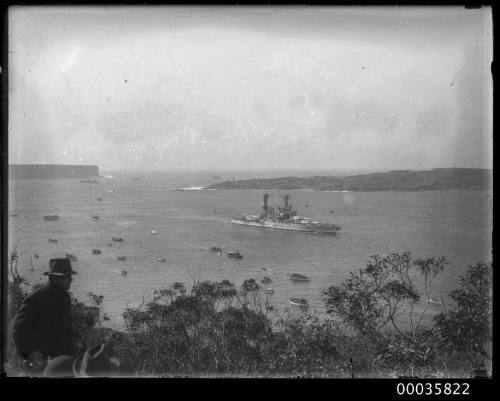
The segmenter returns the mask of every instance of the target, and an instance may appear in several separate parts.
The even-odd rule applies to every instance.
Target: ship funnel
[[[285,209],[288,209],[288,201],[290,197],[287,193],[285,196],[283,196],[285,203]]]
[[[268,209],[268,207],[267,202],[270,195],[266,193],[263,196],[264,205],[263,207],[266,212]]]

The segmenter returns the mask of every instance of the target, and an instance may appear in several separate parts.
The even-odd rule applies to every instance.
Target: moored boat
[[[290,280],[297,281],[310,281],[310,278],[304,275],[296,273],[293,273],[288,276],[289,281]]]
[[[237,250],[233,252],[229,252],[228,251],[227,256],[231,258],[242,259],[243,257],[243,255]]]
[[[307,307],[309,306],[308,301],[304,298],[290,298],[289,303],[296,306]]]
[[[219,245],[217,246],[212,246],[208,249],[213,252],[217,252],[220,256],[222,252],[222,243],[223,242],[219,241]]]

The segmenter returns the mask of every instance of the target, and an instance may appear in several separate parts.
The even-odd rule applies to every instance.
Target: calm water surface
[[[85,302],[88,291],[104,295],[104,309],[115,326],[122,325],[121,314],[126,306],[136,306],[156,289],[166,287],[177,281],[184,282],[189,289],[193,279],[219,280],[227,279],[238,285],[248,278],[262,279],[265,275],[271,278],[274,291],[273,303],[279,312],[294,309],[288,303],[289,297],[305,297],[319,313],[323,313],[320,290],[349,277],[349,273],[363,267],[371,255],[408,251],[420,257],[445,256],[453,263],[437,280],[432,291],[433,296],[444,296],[457,286],[459,277],[470,264],[491,260],[491,225],[492,203],[491,191],[370,192],[271,191],[270,204],[275,206],[283,204],[282,194],[291,194],[290,203],[300,214],[317,220],[339,224],[342,228],[337,237],[245,227],[230,224],[231,215],[261,212],[263,190],[239,190],[216,191],[204,190],[169,191],[173,188],[203,186],[222,180],[232,179],[233,174],[219,173],[220,179],[215,179],[208,173],[111,173],[114,178],[100,178],[100,184],[83,184],[76,180],[11,180],[9,187],[9,215],[18,214],[9,218],[9,249],[19,241],[20,271],[32,284],[46,279],[41,273],[46,270],[50,258],[72,253],[79,259],[73,264],[79,274],[75,278],[72,289],[74,295]],[[245,257],[241,260],[233,260],[208,251],[209,246],[218,245],[221,240],[225,252],[238,248]],[[292,283],[286,276],[295,272],[311,277],[310,283]],[[59,214],[61,221],[43,222],[43,215]],[[111,242],[114,236],[123,237],[123,243]],[[102,250],[102,255],[92,255],[93,247]],[[166,263],[157,262],[156,256],[166,257]],[[91,215],[99,215],[100,221],[92,221]],[[239,173],[236,179],[253,176]],[[117,256],[126,256],[126,262],[118,261]],[[58,239],[58,243],[48,243],[49,238]],[[126,276],[119,274],[124,268],[129,272]]]

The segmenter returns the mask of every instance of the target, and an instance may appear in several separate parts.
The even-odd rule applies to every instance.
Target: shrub
[[[433,346],[434,330],[421,327],[422,319],[429,305],[429,296],[433,279],[450,263],[444,258],[414,258],[409,251],[402,254],[392,253],[385,257],[375,256],[371,257],[366,267],[351,274],[350,278],[339,284],[323,291],[323,296],[328,314],[333,315],[348,329],[352,329],[354,336],[358,336],[367,340],[373,353],[372,367],[384,374],[395,375],[403,373],[412,375],[424,367],[436,368],[436,353]],[[424,310],[417,314],[413,312],[424,295],[426,302]],[[406,314],[409,318],[402,325],[400,320]],[[418,289],[423,287],[423,292]]]
[[[439,346],[446,352],[468,362],[470,368],[476,368],[491,363],[492,317],[492,263],[479,263],[474,266],[470,266],[464,277],[460,278],[461,287],[450,294],[451,298],[456,302],[453,308],[438,315],[435,319]]]
[[[130,337],[131,354],[135,356],[136,362],[131,364],[139,367],[140,372],[148,374],[197,374],[201,372],[242,372],[254,370],[262,359],[261,355],[267,338],[272,334],[271,323],[260,309],[266,310],[258,301],[262,299],[261,288],[254,280],[245,281],[239,291],[226,280],[219,282],[204,281],[195,283],[189,295],[182,283],[175,283],[169,288],[156,291],[152,301],[141,307],[127,310],[123,315]]]
[[[370,337],[374,342],[382,344],[387,342],[387,324],[401,336],[405,330],[397,322],[397,318],[408,312],[410,330],[408,334],[416,335],[429,304],[429,294],[433,280],[449,263],[445,258],[432,258],[424,259],[412,257],[410,251],[402,254],[392,253],[386,257],[372,256],[365,268],[351,274],[350,278],[336,286],[332,286],[322,292],[328,314],[336,316],[346,325],[362,335]],[[422,295],[426,298],[426,306],[423,312],[415,316],[414,310],[416,305],[420,302]],[[418,289],[418,283],[423,286],[423,294]]]
[[[472,368],[480,367],[491,360],[491,345],[492,333],[491,322],[492,312],[491,308],[492,270],[491,264],[480,263],[470,268],[461,281],[461,288],[452,292],[449,296],[457,303],[452,309],[441,313],[435,317],[435,326],[423,327],[422,320],[429,306],[431,286],[434,279],[449,263],[445,258],[414,258],[408,253],[391,254],[386,257],[373,256],[365,268],[351,274],[350,278],[323,291],[323,295],[328,314],[337,318],[345,328],[353,330],[353,336],[363,338],[369,343],[374,356],[372,363],[374,370],[390,376],[401,375],[418,375],[426,377],[451,375],[467,376]],[[414,313],[415,308],[424,296],[425,307],[420,313]]]

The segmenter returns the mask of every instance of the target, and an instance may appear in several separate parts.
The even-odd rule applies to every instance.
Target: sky
[[[490,68],[492,57],[492,31],[491,8],[467,9],[460,7],[293,7],[55,6],[16,6],[9,8],[9,127],[9,163],[90,164],[109,170],[302,169],[427,169],[443,167],[492,168],[492,84]]]

